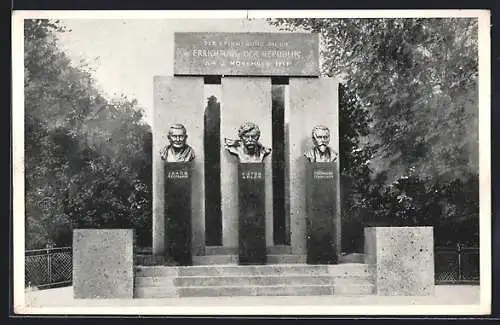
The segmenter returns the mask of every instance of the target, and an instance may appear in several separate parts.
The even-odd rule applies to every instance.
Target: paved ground
[[[236,297],[137,299],[124,300],[114,299],[97,300],[79,299],[74,299],[72,287],[26,292],[24,312],[33,313],[59,313],[70,314],[74,313],[111,314],[159,314],[163,315],[176,314],[261,314],[336,314],[353,315],[388,314],[392,315],[403,314],[477,314],[480,301],[480,286],[436,286],[435,295],[428,297],[387,297],[371,295],[367,296],[320,296],[298,297]]]

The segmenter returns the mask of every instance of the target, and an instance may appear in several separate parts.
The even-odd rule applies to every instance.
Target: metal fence
[[[479,284],[480,279],[479,270],[479,247],[465,247],[459,244],[454,247],[437,247],[435,250],[435,280],[436,284]]]
[[[43,289],[61,286],[67,286],[72,284],[72,247],[64,247],[54,248],[48,245],[46,249],[31,250],[25,251],[25,287],[35,287],[39,289]]]
[[[69,286],[72,282],[72,247],[66,247],[54,248],[49,246],[45,249],[31,250],[25,252],[25,287],[36,287],[39,289],[44,289],[59,286]],[[466,247],[458,245],[455,247],[437,247],[435,250],[435,284],[479,284],[479,247]],[[136,251],[135,255],[139,253],[149,253]],[[137,258],[142,256],[134,256],[137,263]]]

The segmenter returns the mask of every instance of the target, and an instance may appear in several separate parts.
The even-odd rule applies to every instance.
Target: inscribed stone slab
[[[192,162],[167,162],[165,165],[165,221],[165,241],[167,248],[167,255],[180,265],[192,265],[191,230],[191,186]]]
[[[336,210],[337,206],[336,201],[336,187],[338,175],[336,164],[327,162],[320,163],[316,162],[312,163],[308,163],[307,170],[307,264],[335,264],[339,261],[336,251],[336,239],[337,215]]]
[[[265,167],[263,163],[239,163],[239,167],[238,171],[239,175],[239,194],[238,198],[239,210],[239,264],[249,265],[254,264],[266,264],[266,233],[265,229],[266,225],[265,196]]]
[[[175,33],[175,54],[174,75],[210,75],[243,76],[319,76],[319,34],[306,33]]]

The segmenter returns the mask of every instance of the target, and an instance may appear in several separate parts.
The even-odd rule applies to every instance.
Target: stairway
[[[366,264],[356,263],[348,263],[332,265],[310,265],[298,264],[253,265],[245,266],[227,264],[223,265],[204,265],[175,267],[161,266],[139,266],[135,268],[134,298],[200,297],[235,296],[306,296],[329,295],[368,295],[373,293],[374,287]]]
[[[205,256],[193,256],[193,265],[222,265],[226,264],[233,265],[238,265],[238,253],[237,248],[233,247],[209,246],[205,248]],[[267,264],[306,264],[306,255],[300,255],[292,254],[292,250],[291,246],[279,245],[267,247]]]

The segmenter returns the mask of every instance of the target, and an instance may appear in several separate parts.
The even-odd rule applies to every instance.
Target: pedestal
[[[266,252],[266,245],[265,194],[265,168],[263,163],[239,163],[238,172],[239,196],[239,200],[238,204],[239,208],[239,264],[243,265],[266,264],[267,255]]]
[[[334,163],[309,163],[307,166],[307,178],[306,191],[307,201],[306,205],[307,209],[307,264],[338,264],[338,259],[336,246],[337,212],[337,202],[336,187],[338,174]]]
[[[192,170],[191,163],[187,162],[176,162],[174,163],[165,163],[165,222],[165,239],[166,247],[165,251],[166,255],[174,260],[180,265],[192,265],[191,238],[191,180]]]
[[[133,255],[133,241],[134,235],[132,229],[74,229],[73,234],[73,275],[72,279],[74,299],[133,299],[134,278]]]
[[[375,291],[377,295],[392,296],[426,296],[433,295],[435,291],[434,239],[432,226],[423,227],[368,227],[364,228],[365,242],[365,262],[368,266],[375,285]]]

